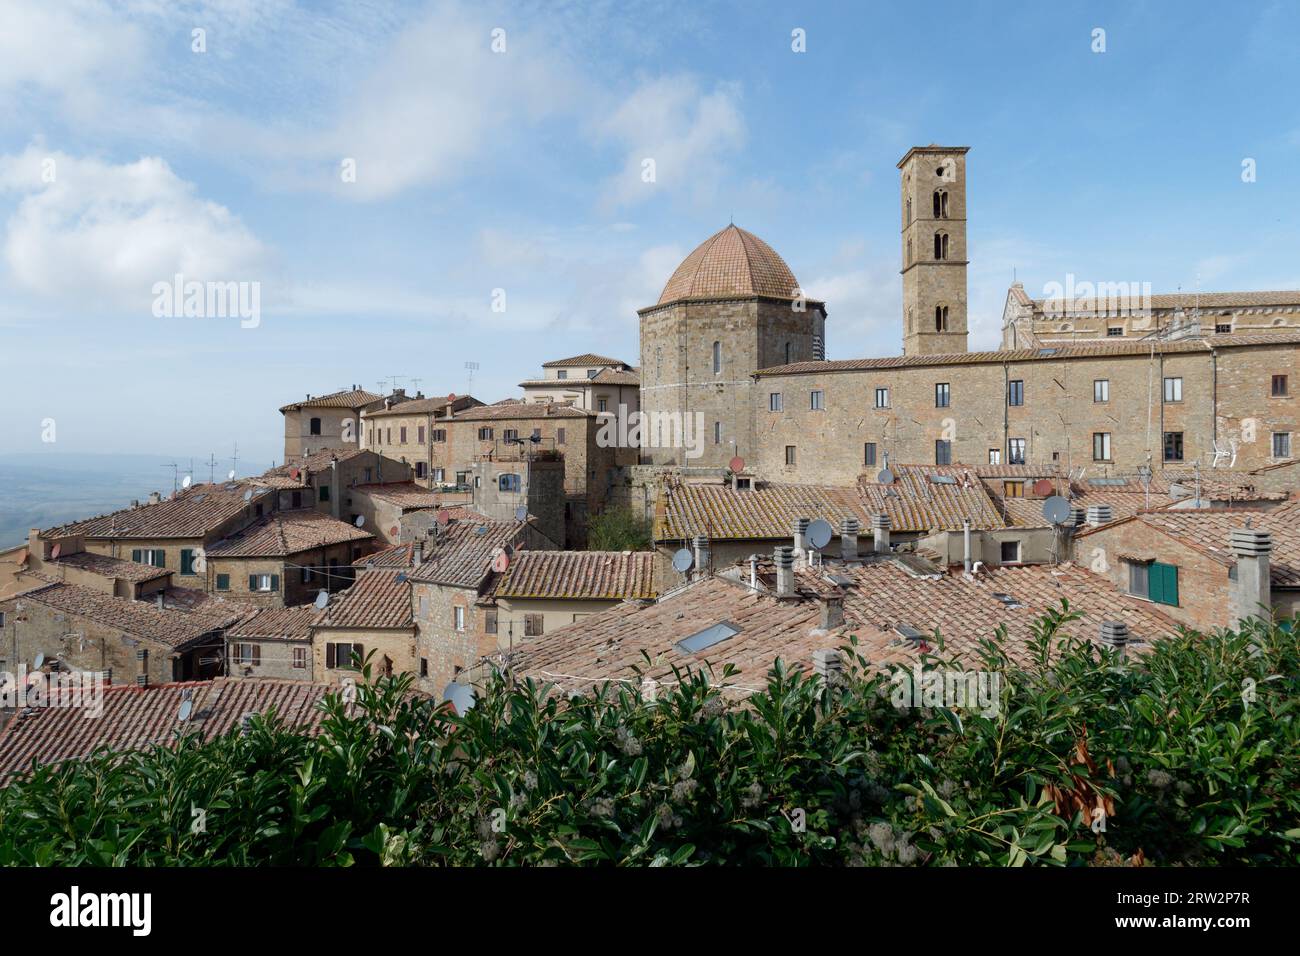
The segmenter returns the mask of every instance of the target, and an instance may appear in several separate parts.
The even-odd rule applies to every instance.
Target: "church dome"
[[[765,242],[755,235],[732,224],[707,239],[683,260],[665,286],[657,304],[661,305],[682,300],[765,296],[790,300],[795,298],[799,287],[797,280],[783,259]]]

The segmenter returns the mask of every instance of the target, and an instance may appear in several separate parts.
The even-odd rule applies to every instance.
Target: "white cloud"
[[[626,153],[622,169],[604,185],[604,202],[607,207],[618,207],[645,201],[661,190],[696,201],[711,196],[727,172],[726,157],[745,142],[746,128],[739,104],[742,94],[736,84],[721,84],[706,92],[695,78],[683,74],[658,78],[641,85],[627,97],[599,127],[601,134],[619,143]],[[644,181],[645,160],[654,160],[654,182]]]
[[[5,228],[2,255],[15,285],[29,292],[51,298],[74,297],[78,303],[147,309],[153,284],[179,273],[196,280],[251,281],[263,279],[266,251],[261,242],[226,207],[198,196],[193,185],[177,176],[161,158],[147,157],[121,165],[42,150],[34,145],[21,154],[0,156],[0,193],[19,197]],[[53,169],[53,183],[42,176]]]

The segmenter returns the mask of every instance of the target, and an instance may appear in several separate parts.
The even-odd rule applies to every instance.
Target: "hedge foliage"
[[[228,736],[42,768],[0,792],[0,863],[31,865],[567,865],[917,865],[1294,864],[1300,861],[1300,732],[1297,728],[1297,641],[1286,628],[1257,621],[1236,632],[1182,635],[1129,662],[1087,643],[1061,637],[1075,616],[1065,604],[1034,625],[1039,665],[1020,670],[1007,659],[1001,638],[985,642],[979,668],[1000,678],[997,714],[957,708],[896,706],[897,682],[869,668],[851,647],[843,679],[831,687],[777,662],[765,690],[740,701],[718,691],[728,675],[683,675],[647,703],[625,683],[573,699],[501,677],[462,718],[410,693],[405,676],[360,685],[353,709],[332,694],[321,733],[310,738],[283,727],[272,715]],[[925,667],[952,668],[940,641]]]

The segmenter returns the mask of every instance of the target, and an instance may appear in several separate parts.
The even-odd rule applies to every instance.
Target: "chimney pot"
[[[842,626],[845,621],[843,599],[842,595],[824,595],[819,598],[820,610],[820,627],[828,630]]]
[[[1102,504],[1100,505],[1090,505],[1087,509],[1087,523],[1091,526],[1096,527],[1108,523],[1112,520],[1112,510],[1110,506]]]
[[[1237,628],[1250,618],[1270,615],[1272,603],[1271,572],[1271,535],[1267,530],[1245,527],[1232,529],[1229,546],[1236,558],[1235,576],[1230,582],[1229,596],[1232,625]]]
[[[842,559],[847,562],[859,560],[859,548],[858,537],[860,529],[860,523],[857,518],[849,516],[842,519],[841,524],[841,543]]]
[[[710,573],[710,554],[708,537],[701,535],[696,535],[693,540],[696,571],[698,577],[707,577]]]
[[[810,519],[801,517],[794,520],[793,525],[793,548],[796,559],[803,557],[807,551],[806,542],[807,534],[807,530],[810,524]]]
[[[789,598],[794,596],[794,550],[792,546],[786,545],[779,545],[774,550],[774,561],[776,565],[777,579],[777,598]]]
[[[843,677],[843,663],[839,649],[817,649],[813,653],[814,674],[823,680],[827,686],[834,686],[840,683]]]
[[[888,554],[890,550],[890,535],[891,521],[888,514],[873,514],[872,521],[874,544],[874,552],[878,554]]]
[[[1101,622],[1099,630],[1099,637],[1100,643],[1119,653],[1122,658],[1129,640],[1129,627],[1124,621],[1109,620]]]

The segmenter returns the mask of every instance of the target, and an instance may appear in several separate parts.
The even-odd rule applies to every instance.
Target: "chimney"
[[[1075,507],[1071,509],[1070,525],[1075,528],[1085,524],[1086,516],[1085,510],[1080,507]]]
[[[890,532],[891,522],[888,514],[877,514],[872,516],[872,524],[874,543],[874,553],[879,554],[890,554]]]
[[[1087,522],[1090,526],[1095,527],[1108,523],[1112,520],[1112,510],[1110,506],[1102,504],[1100,505],[1090,505],[1087,509]]]
[[[1100,622],[1099,639],[1101,644],[1119,653],[1120,657],[1124,657],[1126,645],[1129,641],[1129,632],[1128,625],[1122,621],[1109,620]]]
[[[843,596],[838,594],[832,595],[824,594],[819,597],[820,620],[819,625],[822,629],[832,629],[842,626],[845,621]]]
[[[967,574],[971,571],[972,561],[971,523],[969,518],[963,518],[963,543],[964,547],[963,556],[963,562],[964,570]]]
[[[810,519],[801,517],[794,520],[793,525],[793,550],[795,558],[798,560],[805,557],[807,552],[806,543],[806,534],[810,523]]]
[[[163,590],[160,589],[156,594],[156,605],[159,610],[165,610],[165,596]]]
[[[150,505],[156,505],[160,503],[161,499],[161,495],[159,491],[154,491],[149,494],[148,500]]]
[[[1230,547],[1236,558],[1235,577],[1230,586],[1230,610],[1232,626],[1237,627],[1251,617],[1268,617],[1271,613],[1271,588],[1270,569],[1271,535],[1266,531],[1247,526],[1233,529],[1230,539]]]
[[[757,590],[757,569],[759,557],[757,554],[751,554],[749,561],[749,585],[752,590]]]
[[[840,651],[836,649],[818,649],[813,652],[813,663],[815,676],[820,678],[828,686],[834,686],[842,682],[843,672],[843,664]]]
[[[422,540],[415,540],[413,547],[413,560],[414,566],[418,568],[423,563],[424,555],[424,544]]]
[[[794,598],[794,550],[792,546],[786,545],[780,545],[774,549],[774,560],[776,565],[777,585],[776,593],[778,598]]]
[[[841,524],[841,542],[842,560],[846,562],[858,561],[859,556],[859,547],[858,538],[860,527],[860,523],[857,518],[849,516],[842,519]]]
[[[708,538],[702,535],[696,535],[693,540],[696,575],[702,578],[710,575],[710,554]]]

